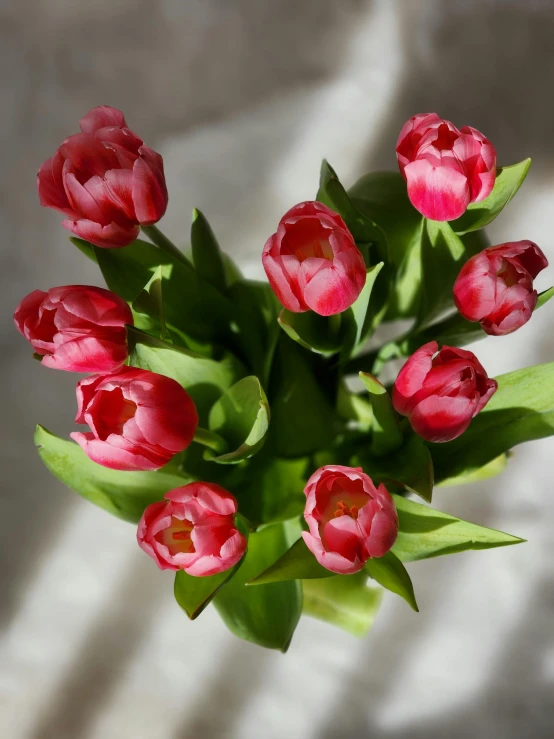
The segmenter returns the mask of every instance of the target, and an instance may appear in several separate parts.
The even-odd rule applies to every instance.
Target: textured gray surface
[[[37,287],[100,281],[94,269],[70,246],[56,214],[38,208],[33,173],[91,106],[105,102],[124,109],[130,124],[164,155],[172,200],[162,226],[177,240],[184,240],[186,215],[197,205],[207,213],[223,243],[252,275],[258,274],[261,245],[286,207],[315,193],[320,158],[326,155],[347,183],[371,167],[393,167],[395,135],[409,114],[429,110],[481,129],[496,143],[501,163],[536,157],[526,187],[490,231],[494,241],[533,238],[554,259],[553,105],[552,100],[554,9],[550,1],[512,0],[373,0],[90,0],[5,0],[0,9],[2,92],[2,292],[2,483],[0,503],[0,614],[3,630],[0,661],[0,735],[11,739],[230,738],[381,738],[550,737],[554,731],[554,606],[551,439],[520,448],[503,476],[483,484],[437,491],[436,507],[526,537],[529,543],[511,549],[466,554],[411,566],[422,612],[416,616],[399,600],[387,596],[373,632],[362,642],[315,621],[303,620],[286,658],[233,640],[210,610],[190,625],[172,600],[172,583],[136,548],[133,529],[76,498],[47,474],[32,450],[32,428],[37,421],[62,434],[72,427],[75,376],[41,369],[13,328],[10,316],[20,297]],[[546,308],[516,335],[479,344],[476,352],[491,374],[554,358],[551,309]],[[552,268],[538,288],[552,283]]]

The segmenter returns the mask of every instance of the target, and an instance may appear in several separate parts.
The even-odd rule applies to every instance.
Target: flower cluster
[[[285,213],[263,248],[262,261],[270,286],[246,280],[222,252],[205,218],[196,210],[191,233],[193,263],[153,225],[165,214],[168,200],[162,157],[130,130],[121,111],[103,105],[90,111],[80,122],[81,132],[66,139],[38,173],[39,202],[68,216],[63,224],[101,269],[111,290],[79,284],[32,291],[17,307],[13,321],[45,367],[89,374],[77,383],[77,421],[90,429],[71,433],[74,444],[57,439],[54,453],[43,430],[38,449],[49,468],[77,491],[138,524],[137,543],[161,568],[176,571],[176,597],[192,619],[212,598],[232,631],[259,644],[286,649],[303,605],[296,583],[366,572],[352,587],[364,587],[369,576],[418,607],[403,562],[473,546],[473,537],[447,539],[452,517],[441,518],[441,549],[434,550],[425,507],[403,500],[408,490],[430,500],[435,466],[442,481],[501,458],[512,445],[537,436],[495,434],[494,413],[480,426],[478,417],[502,386],[464,345],[486,334],[499,337],[521,328],[553,292],[538,295],[533,282],[549,262],[537,244],[523,239],[490,247],[478,234],[469,245],[463,236],[482,227],[473,204],[493,218],[509,199],[496,191],[496,151],[487,138],[473,127],[458,127],[434,113],[415,115],[402,127],[396,149],[400,174],[393,175],[395,188],[370,175],[347,193],[325,162],[317,199],[299,203]],[[407,312],[413,324],[406,334],[371,351],[364,345],[380,322],[407,316],[395,312],[406,285],[417,298]],[[407,359],[390,388],[376,378],[385,363],[400,356]],[[516,542],[516,538],[480,528],[480,547]],[[391,224],[391,214],[410,212],[401,240]],[[345,380],[358,369],[367,393],[352,392]],[[444,455],[440,450],[465,433],[469,442]],[[518,396],[503,395],[500,408],[518,411]],[[152,242],[136,241],[141,228]],[[108,259],[109,249],[119,249],[115,262]],[[189,578],[208,578],[200,587]]]

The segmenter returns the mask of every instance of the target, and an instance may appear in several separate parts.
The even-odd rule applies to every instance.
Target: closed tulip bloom
[[[74,432],[70,434],[91,460],[106,467],[122,470],[155,470],[169,462],[174,455],[184,450],[192,441],[198,424],[198,415],[194,404],[187,392],[173,379],[146,370],[124,367],[115,373],[91,376],[80,381],[77,386],[78,412],[75,422],[89,425],[91,432]]]
[[[360,570],[368,559],[385,555],[394,544],[398,531],[398,517],[392,498],[383,484],[376,488],[370,477],[359,468],[336,465],[327,465],[319,469],[310,477],[304,491],[307,498],[304,516],[310,530],[302,535],[307,546],[322,566],[331,571],[340,574],[350,574]]]
[[[396,412],[407,416],[414,431],[425,440],[433,442],[446,442],[458,437],[466,430],[474,416],[482,410],[497,389],[497,382],[487,377],[487,373],[472,352],[453,347],[445,346],[438,352],[438,343],[433,341],[426,344],[416,351],[403,366],[394,385],[392,397]]]
[[[137,238],[140,225],[152,225],[164,215],[168,200],[162,157],[148,146],[128,127],[122,112],[108,106],[99,106],[91,110],[80,122],[81,132],[66,139],[51,158],[44,162],[38,173],[37,182],[41,205],[59,210],[68,217],[62,224],[75,235],[100,247],[113,248],[127,245]]]
[[[366,269],[363,257],[341,217],[326,206],[316,201],[308,201],[296,205],[284,215],[279,224],[277,232],[268,239],[263,250],[262,262],[271,286],[282,305],[291,312],[303,312],[311,310],[323,317],[343,312],[353,304],[361,292],[366,280]]]
[[[468,260],[461,270],[454,285],[454,300],[460,314],[469,321],[479,322],[486,333],[493,335],[505,335],[518,329],[530,319],[537,302],[537,292],[533,287],[533,281],[540,271],[548,266],[548,261],[539,247],[532,241],[510,242],[488,248]]]
[[[47,292],[36,290],[26,296],[17,308],[14,315],[15,326],[31,344],[36,353],[42,356],[42,364],[48,367],[78,372],[109,372],[121,366],[128,356],[125,324],[133,324],[132,315],[127,303],[114,293],[97,287],[75,285],[52,288]]]
[[[480,202],[488,196],[493,188],[496,175],[496,150],[486,137],[474,128],[466,126],[459,129],[450,122],[439,118],[436,113],[415,115],[407,121],[400,133],[396,146],[397,158],[400,170],[407,182],[409,198],[414,207],[427,218],[438,221],[448,221],[460,217],[470,203]]]
[[[237,511],[237,501],[229,492],[214,483],[194,482],[170,491],[164,496],[165,500],[149,505],[145,511],[138,525],[137,538],[139,545],[158,565],[161,569],[182,570],[193,576],[210,576],[230,569],[242,558],[247,546],[246,538],[235,528],[234,517]]]

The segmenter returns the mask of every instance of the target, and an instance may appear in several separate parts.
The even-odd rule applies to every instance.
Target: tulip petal
[[[448,166],[435,165],[426,159],[419,159],[408,164],[404,170],[408,186],[408,195],[413,206],[427,218],[438,221],[447,221],[456,219],[464,213],[470,200],[470,194],[468,182],[466,176],[452,167]]]
[[[65,341],[57,346],[53,354],[45,356],[42,361],[43,365],[51,368],[77,372],[111,372],[123,364],[127,358],[128,352],[124,343],[117,343],[92,336],[85,336],[69,341]]]
[[[308,307],[301,303],[292,288],[290,282],[291,278],[285,268],[283,260],[280,256],[276,256],[272,253],[278,250],[278,234],[273,234],[267,241],[262,254],[262,263],[272,289],[283,306],[288,310],[292,312],[305,312]]]
[[[196,499],[199,505],[209,512],[222,516],[226,516],[233,515],[237,512],[238,506],[237,502],[233,495],[223,488],[215,483],[195,482],[172,490],[167,493],[165,497],[169,500],[181,503],[185,503],[192,499]]]
[[[121,210],[130,221],[138,221],[133,200],[133,182],[134,178],[133,171],[128,169],[112,169],[107,171],[104,178],[107,194],[116,209]]]
[[[304,293],[304,299],[307,305],[315,312],[323,316],[335,315],[346,310],[355,302],[364,286],[366,278],[366,270],[362,255],[354,245],[352,248],[337,255],[332,262],[325,260],[329,264],[319,268],[307,283]],[[305,269],[306,264],[317,260],[308,259],[301,266]]]
[[[361,548],[361,537],[359,528],[357,523],[353,518],[348,515],[343,515],[336,518],[332,518],[323,526],[322,537],[322,541],[326,550],[338,553],[342,556],[351,561],[355,559]]]
[[[82,133],[68,137],[59,148],[59,152],[64,159],[64,171],[70,171],[78,175],[80,182],[84,182],[94,175],[102,177],[107,170],[117,166],[117,158],[114,152],[105,146],[92,135]]]
[[[64,188],[62,175],[64,163],[64,158],[58,150],[52,157],[44,162],[40,168],[37,175],[37,183],[40,205],[44,207],[51,207],[61,212],[70,217],[74,217],[76,215],[69,202]]]
[[[481,252],[467,261],[460,271],[453,288],[454,299],[457,309],[463,317],[470,321],[479,321],[491,313],[495,306],[496,284],[496,274],[491,269],[491,263],[487,256],[486,252]]]
[[[369,536],[366,543],[367,554],[371,557],[379,557],[383,556],[391,549],[395,542],[398,534],[398,520],[396,510],[381,510],[374,515]]]
[[[105,225],[106,221],[106,217],[101,205],[97,200],[95,195],[79,182],[73,173],[68,172],[64,174],[64,185],[67,196],[73,210],[80,216]]]
[[[112,107],[103,105],[92,108],[79,122],[82,133],[92,134],[99,129],[110,126],[119,127],[127,127],[124,115],[121,111]]]
[[[131,471],[150,470],[158,469],[162,464],[157,463],[139,454],[132,450],[115,447],[106,441],[95,439],[92,433],[72,432],[69,436],[80,445],[87,456],[93,461],[101,465],[111,469]]]
[[[444,442],[449,441],[461,435],[468,427],[477,409],[479,396],[476,392],[474,398],[431,395],[418,403],[409,416],[410,423],[414,431],[425,440],[432,442]]]
[[[426,377],[433,365],[432,361],[433,355],[438,351],[438,346],[437,342],[429,342],[416,351],[406,362],[403,366],[394,384],[392,396],[394,408],[399,413],[403,415],[408,415],[413,407],[412,398],[422,387]]]
[[[132,172],[132,197],[138,222],[143,225],[149,225],[158,221],[164,214],[167,208],[168,196],[164,174],[162,157],[147,146],[142,146],[139,150],[140,157],[135,161]]]
[[[358,559],[351,561],[339,554],[334,552],[327,552],[324,548],[320,540],[307,532],[302,532],[302,536],[306,545],[315,557],[319,564],[329,570],[338,574],[352,574],[362,569],[363,563]]]
[[[132,322],[132,313],[127,303],[116,294],[108,290],[92,286],[71,286],[68,288],[64,288],[61,297],[64,309],[73,316],[73,321],[77,318],[100,327],[121,327]],[[50,300],[55,294],[55,289],[48,292]]]
[[[104,226],[91,220],[85,219],[77,220],[66,220],[61,224],[75,235],[101,248],[120,248],[128,245],[138,237],[140,229],[138,225],[132,225],[123,227],[113,222]]]

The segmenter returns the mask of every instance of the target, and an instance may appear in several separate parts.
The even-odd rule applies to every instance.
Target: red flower
[[[76,422],[90,425],[91,433],[74,432],[70,435],[81,447],[90,459],[106,467],[122,470],[151,470],[161,468],[177,453],[185,449],[193,439],[198,422],[198,416],[193,402],[184,389],[173,379],[146,370],[124,367],[112,374],[97,375],[83,379],[77,385],[78,410]]]
[[[288,211],[280,221],[277,232],[268,239],[263,250],[262,261],[271,287],[284,307],[293,312],[303,312],[311,310],[323,316],[327,316],[343,312],[353,304],[361,292],[366,280],[366,269],[363,258],[344,222],[338,214],[316,201],[308,201],[299,204]]]
[[[411,426],[418,435],[430,442],[445,442],[454,439],[465,431],[476,414],[483,409],[497,388],[497,381],[488,378],[487,373],[472,352],[447,346],[438,351],[438,344],[434,341],[426,344],[416,351],[405,363],[395,382],[392,395],[394,407],[400,414],[408,416]]]
[[[409,119],[401,130],[396,146],[397,158],[400,170],[407,182],[409,198],[415,208],[427,218],[438,221],[448,221],[460,217],[470,203],[479,202],[486,198],[493,189],[496,175],[496,150],[486,137],[474,128],[467,126],[458,129],[450,122],[439,118],[436,113],[416,115]]]
[[[398,519],[393,500],[383,484],[376,488],[371,479],[362,469],[336,465],[329,465],[320,468],[311,476],[305,488],[307,499],[304,516],[310,530],[302,535],[307,546],[322,566],[333,572],[341,574],[350,574],[361,570],[368,558],[384,556],[394,544],[398,531]]]
[[[533,281],[540,271],[548,266],[548,261],[539,247],[531,241],[511,242],[488,248],[468,260],[461,270],[454,285],[454,300],[461,315],[469,321],[478,321],[486,333],[493,335],[502,335],[510,333],[524,325],[530,318],[537,302],[537,292],[533,288]]]
[[[182,570],[193,576],[208,576],[230,569],[241,559],[246,549],[247,539],[235,528],[234,515],[237,511],[237,502],[231,494],[215,483],[196,482],[168,491],[164,500],[147,507],[138,525],[137,538],[140,547],[153,558],[161,569]]]
[[[115,294],[102,288],[75,285],[53,288],[46,292],[35,290],[23,299],[14,314],[15,325],[22,335],[30,342],[36,353],[43,356],[42,363],[47,367],[79,372],[110,372],[124,363],[128,355],[125,325],[134,323],[128,304]]]
[[[123,247],[137,238],[140,225],[149,225],[158,221],[165,213],[168,199],[161,155],[144,145],[141,139],[128,128],[122,111],[106,106],[99,106],[91,110],[80,122],[81,133],[71,136],[64,141],[53,156],[42,165],[38,173],[37,182],[41,206],[55,208],[69,217],[62,224],[77,236],[101,247]]]

